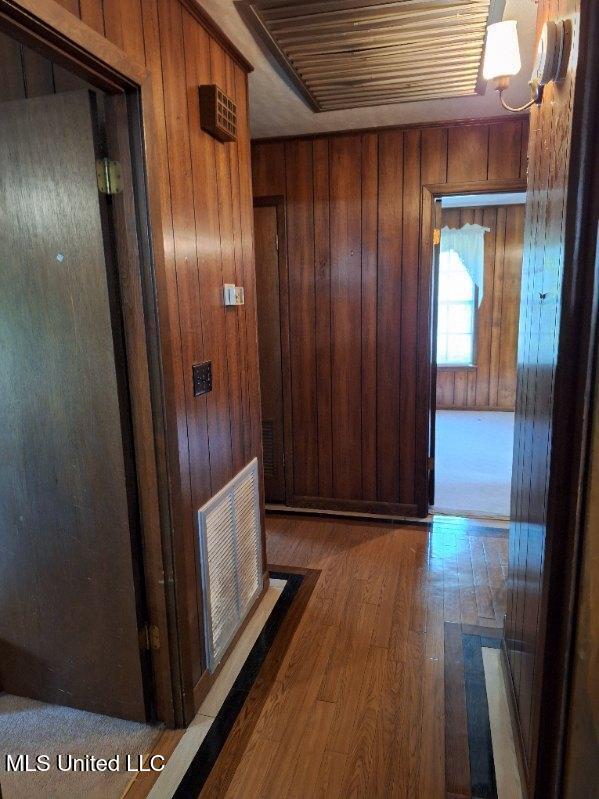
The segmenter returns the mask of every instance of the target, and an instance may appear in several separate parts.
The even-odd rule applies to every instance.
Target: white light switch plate
[[[244,288],[233,284],[224,284],[224,304],[227,306],[233,306],[244,305]]]

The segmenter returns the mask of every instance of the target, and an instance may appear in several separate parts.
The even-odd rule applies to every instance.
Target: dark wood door
[[[280,208],[276,205],[261,205],[254,207],[255,233],[256,274],[259,355],[261,387],[265,489],[266,500],[272,502],[285,502],[285,471],[281,323],[279,258],[278,232]]]
[[[0,686],[6,692],[139,721],[146,718],[135,573],[137,560],[131,552],[135,523],[127,442],[127,412],[122,389],[123,365],[118,366],[118,326],[111,294],[115,281],[106,257],[95,168],[95,131],[90,95],[83,91],[1,104],[0,109],[0,556]]]

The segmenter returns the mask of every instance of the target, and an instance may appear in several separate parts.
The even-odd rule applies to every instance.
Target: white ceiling
[[[497,116],[503,113],[495,92],[490,86],[484,96],[396,104],[319,113],[312,111],[290,85],[281,68],[254,38],[241,18],[232,0],[200,0],[201,4],[253,65],[254,69],[250,76],[250,113],[252,137],[257,138],[303,134],[394,125],[400,125]],[[523,68],[506,93],[506,99],[513,104],[522,104],[530,98],[528,80],[531,73],[535,46],[535,31],[537,11],[537,0],[507,0],[504,19],[517,19]]]

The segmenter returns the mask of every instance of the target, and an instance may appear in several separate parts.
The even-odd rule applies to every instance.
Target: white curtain
[[[483,297],[484,283],[484,234],[491,229],[475,224],[466,223],[462,228],[456,229],[445,226],[441,231],[440,252],[448,254],[452,251],[456,253],[464,265],[473,282],[478,288],[478,305],[480,306]]]

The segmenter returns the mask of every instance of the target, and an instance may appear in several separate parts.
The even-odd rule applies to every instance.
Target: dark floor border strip
[[[300,620],[320,574],[318,570],[300,570],[287,567],[270,567],[270,578],[286,579],[287,583],[259,635],[227,697],[187,770],[174,795],[175,799],[196,799],[205,788],[208,795],[221,797],[225,794],[253,731],[287,649]]]
[[[484,667],[482,657],[482,647],[501,649],[501,629],[447,622],[444,626],[445,658],[445,763],[446,799],[497,799],[497,792]]]
[[[485,676],[482,654],[482,647],[500,649],[500,640],[496,637],[467,634],[462,633],[462,638],[468,733],[471,789],[473,799],[497,799],[497,789]]]
[[[467,517],[451,517],[437,516],[431,521],[416,518],[410,519],[389,517],[375,518],[368,516],[361,517],[354,514],[345,514],[337,512],[333,514],[317,510],[280,508],[268,507],[265,512],[267,517],[283,517],[287,519],[296,517],[322,519],[329,521],[336,521],[363,526],[423,527],[433,531],[438,530],[457,532],[472,536],[483,536],[508,538],[508,528],[492,526],[491,519],[489,525],[483,524],[479,521],[475,522]]]

